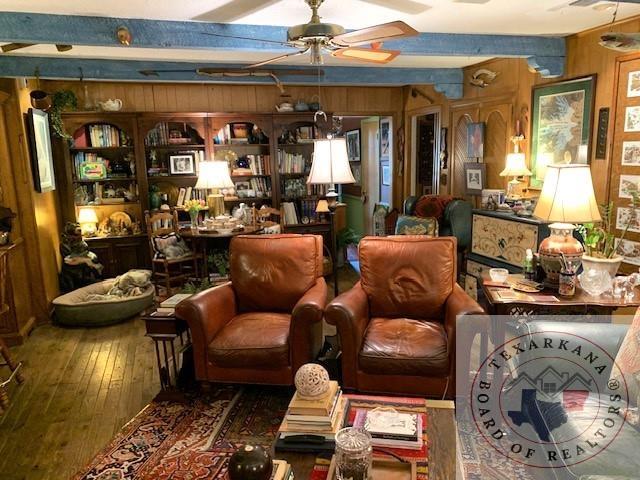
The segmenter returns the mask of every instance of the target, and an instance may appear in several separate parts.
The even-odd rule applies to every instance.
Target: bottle
[[[534,260],[533,253],[531,249],[527,249],[525,257],[523,264],[523,274],[525,279],[531,281],[535,280],[535,275]]]

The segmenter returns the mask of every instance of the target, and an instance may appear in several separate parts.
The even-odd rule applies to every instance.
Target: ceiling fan
[[[4,53],[8,53],[20,49],[32,46],[37,44],[25,43],[8,43],[1,46],[0,49]],[[70,50],[73,48],[72,45],[56,44],[56,48],[58,52],[65,52]]]
[[[249,65],[245,68],[250,69],[273,63],[288,58],[304,55],[310,53],[311,65],[319,65],[323,64],[322,53],[326,52],[336,57],[349,60],[355,60],[369,63],[384,64],[388,63],[400,54],[400,50],[389,50],[381,48],[384,41],[419,35],[417,31],[402,21],[396,21],[349,32],[339,25],[321,22],[318,10],[324,0],[305,0],[313,12],[309,23],[294,26],[288,29],[286,41],[280,42],[275,41],[202,32],[202,34],[279,44],[298,49],[297,51],[281,55],[268,60]]]

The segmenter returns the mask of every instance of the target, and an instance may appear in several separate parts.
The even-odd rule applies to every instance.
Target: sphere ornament
[[[231,457],[229,462],[228,471],[230,480],[270,480],[273,466],[271,456],[265,449],[259,446],[248,445],[244,445],[237,450]]]
[[[330,386],[330,379],[327,370],[321,365],[312,363],[308,363],[300,367],[296,373],[294,380],[298,395],[303,398],[310,399],[321,397],[326,394]]]

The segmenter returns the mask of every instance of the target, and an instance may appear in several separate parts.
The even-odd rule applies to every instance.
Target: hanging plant
[[[74,92],[70,90],[61,90],[54,93],[52,97],[52,105],[48,112],[50,119],[50,124],[55,136],[64,139],[71,140],[72,138],[65,130],[64,124],[62,118],[62,111],[73,111],[77,110],[78,104],[77,98]]]

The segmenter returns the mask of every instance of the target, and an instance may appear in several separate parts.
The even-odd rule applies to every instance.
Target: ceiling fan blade
[[[262,62],[255,63],[242,68],[245,69],[251,69],[259,67],[265,65],[273,63],[286,58],[293,57],[306,54],[311,49],[309,48],[304,50],[278,56]]]
[[[69,51],[74,47],[71,45],[56,44],[56,48],[58,52],[64,52]]]
[[[35,45],[36,44],[24,43],[9,43],[0,47],[3,53],[7,53],[16,50],[28,47]]]
[[[400,21],[396,21],[388,23],[365,28],[335,36],[331,40],[332,44],[339,47],[349,47],[377,42],[381,42],[419,35],[417,31],[404,22]]]
[[[347,60],[355,60],[368,63],[383,64],[389,63],[399,55],[402,53],[398,50],[374,49],[354,47],[346,48],[337,50],[331,53],[333,56]]]
[[[412,0],[360,0],[368,3],[378,5],[394,10],[408,14],[419,14],[429,10],[431,6]]]
[[[233,35],[229,35],[207,32],[200,32],[201,34],[211,36],[234,39],[242,40],[246,40],[259,42],[279,45],[291,47],[290,43],[271,40],[254,38],[252,37],[246,37]]]
[[[192,20],[221,23],[227,23],[242,18],[267,7],[280,1],[281,0],[232,0],[221,6],[192,18]]]

